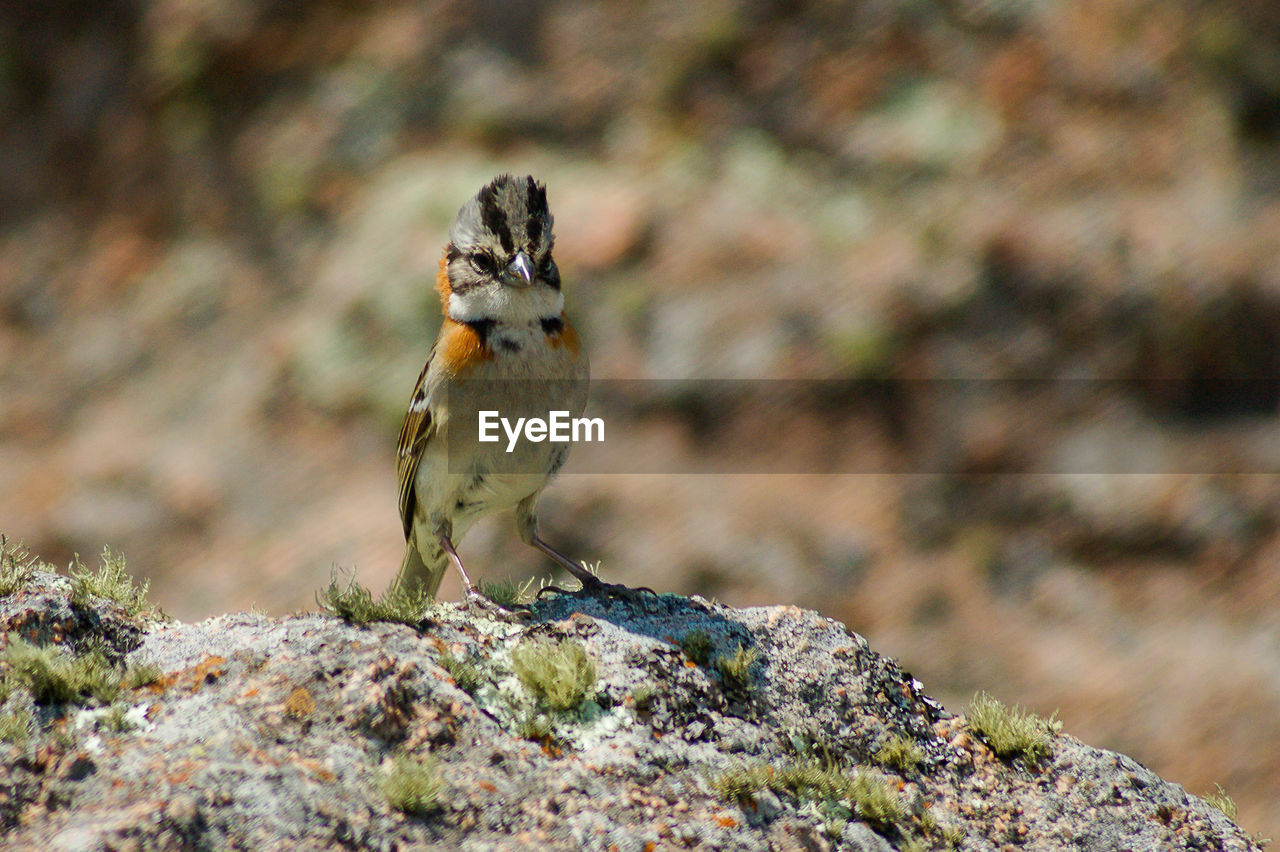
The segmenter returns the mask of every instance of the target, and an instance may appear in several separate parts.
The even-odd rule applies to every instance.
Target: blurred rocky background
[[[1280,6],[1248,0],[913,0],[909,2],[240,2],[66,2],[0,8],[0,529],[56,564],[118,548],[168,612],[187,619],[252,606],[276,613],[309,607],[336,567],[379,589],[391,580],[402,552],[392,457],[401,415],[439,320],[432,280],[447,228],[461,202],[498,171],[532,172],[548,183],[568,300],[601,379],[688,380],[663,406],[609,409],[609,475],[578,457],[542,502],[546,537],[616,580],[741,604],[796,603],[845,621],[957,710],[978,688],[1062,719],[1069,733],[1131,755],[1198,794],[1224,786],[1248,830],[1280,837],[1280,83]],[[821,379],[826,392],[783,429],[725,428],[698,389],[705,379]],[[547,576],[549,564],[520,546],[505,516],[474,530],[461,549],[477,573],[488,578]],[[644,474],[698,467],[711,453],[721,473]]]

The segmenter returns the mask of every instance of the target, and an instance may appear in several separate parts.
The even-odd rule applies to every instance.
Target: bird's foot
[[[544,593],[551,592],[562,594],[578,594],[596,597],[616,598],[632,603],[638,603],[642,600],[645,593],[657,597],[658,593],[652,589],[647,587],[630,588],[622,584],[606,583],[590,573],[577,577],[582,586],[577,590],[571,591],[558,586],[548,585],[539,590],[536,596],[540,599]]]
[[[511,623],[521,623],[526,622],[533,618],[533,612],[528,606],[521,604],[506,605],[500,604],[485,595],[476,588],[469,588],[466,593],[466,606],[474,613],[487,615],[493,618]]]

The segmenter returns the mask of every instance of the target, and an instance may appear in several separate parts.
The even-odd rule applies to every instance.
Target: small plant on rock
[[[679,641],[680,648],[690,660],[699,666],[705,666],[710,660],[711,654],[714,649],[714,643],[711,637],[705,630],[695,630],[684,635]]]
[[[136,584],[127,572],[124,557],[104,547],[101,558],[102,566],[95,570],[87,568],[77,560],[70,570],[72,586],[71,599],[74,604],[86,605],[92,597],[106,598],[122,606],[130,617],[165,618],[160,609],[147,601],[149,582],[145,580]]]
[[[532,578],[524,583],[518,583],[512,580],[487,581],[482,579],[479,583],[481,592],[493,602],[507,608],[519,607],[528,604],[530,597],[529,592],[533,582]]]
[[[435,759],[419,759],[405,754],[394,757],[392,765],[382,781],[382,789],[388,803],[394,809],[410,815],[423,815],[439,807],[439,799],[445,785]]]
[[[441,665],[450,675],[458,687],[466,692],[471,693],[479,686],[481,679],[481,673],[478,667],[465,656],[456,655],[450,650],[446,649],[440,654],[439,661]]]
[[[747,648],[739,644],[734,653],[717,657],[716,666],[726,684],[738,687],[746,687],[750,681],[750,669],[760,657],[758,649],[754,648]]]
[[[24,744],[30,737],[34,722],[32,714],[25,707],[0,714],[0,741],[20,745]]]
[[[114,701],[121,691],[122,673],[108,661],[105,655],[97,650],[77,655],[65,649],[32,645],[12,636],[2,658],[7,667],[6,680],[10,686],[26,687],[38,703],[70,703],[84,704],[93,699],[105,705]]]
[[[132,666],[127,669],[122,680],[123,686],[127,689],[135,689],[157,683],[163,676],[163,671],[157,666],[153,664],[141,664],[136,666]]]
[[[892,735],[876,752],[873,759],[882,766],[890,766],[901,772],[908,772],[917,768],[924,759],[925,755],[923,749],[912,739],[900,733]]]
[[[1204,801],[1222,812],[1226,817],[1234,822],[1238,817],[1238,807],[1234,800],[1225,791],[1221,785],[1215,784],[1215,790],[1204,796]]]
[[[1003,757],[1022,756],[1030,760],[1038,760],[1048,756],[1050,749],[1050,736],[1057,733],[1061,726],[1054,716],[1046,720],[1016,706],[1010,708],[984,692],[976,695],[966,715],[968,728],[982,738],[996,755]]]
[[[711,779],[712,786],[723,799],[747,803],[761,790],[766,788],[801,802],[810,801],[817,803],[833,819],[846,819],[855,814],[867,822],[887,826],[905,819],[906,811],[899,797],[884,777],[878,773],[862,769],[847,771],[834,761],[810,758],[790,761],[778,767],[761,763],[738,765],[720,773]]]
[[[596,668],[580,641],[566,638],[557,643],[542,639],[527,640],[512,650],[512,668],[522,684],[541,702],[553,710],[568,710],[578,706],[586,698],[594,693],[596,685]]]
[[[24,546],[7,538],[8,537],[0,534],[0,595],[10,595],[26,587],[34,577],[39,563]]]
[[[363,626],[376,622],[393,622],[416,626],[421,622],[432,597],[419,588],[406,589],[402,584],[395,583],[382,598],[376,600],[368,589],[358,584],[353,576],[345,588],[341,587],[336,578],[331,579],[329,586],[317,595],[317,601],[323,612],[340,617],[352,625]]]

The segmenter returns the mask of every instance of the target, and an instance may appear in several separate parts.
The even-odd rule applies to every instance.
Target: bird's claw
[[[535,599],[540,600],[543,598],[544,593],[552,592],[553,593],[567,595],[575,593],[557,585],[548,585],[539,589],[535,594]]]
[[[633,603],[638,603],[642,598],[643,593],[647,593],[656,597],[659,593],[648,587],[638,587],[633,589],[622,584],[606,583],[593,576],[588,579],[580,579],[581,589],[571,591],[558,586],[548,585],[539,590],[536,596],[540,600],[544,592],[553,592],[566,595],[575,594],[580,594],[598,597],[609,597],[621,599]]]
[[[507,606],[497,603],[477,590],[468,590],[466,596],[467,607],[474,612],[482,613],[499,620],[515,623],[520,622],[527,622],[533,618],[533,612],[528,606],[521,604]]]

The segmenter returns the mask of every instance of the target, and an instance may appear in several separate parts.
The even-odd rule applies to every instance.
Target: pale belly
[[[451,457],[443,446],[429,449],[424,455],[417,473],[416,489],[419,511],[425,514],[431,527],[436,527],[446,517],[451,523],[454,543],[460,541],[462,536],[480,517],[514,508],[518,503],[543,488],[554,470],[559,468],[567,454],[565,445],[539,445],[537,450],[507,454],[502,443],[462,456]]]
[[[479,517],[513,508],[521,501],[541,490],[568,457],[570,444],[519,439],[509,453],[510,439],[505,429],[497,426],[495,442],[480,442],[480,411],[494,411],[514,428],[518,418],[547,418],[552,410],[568,412],[571,417],[580,416],[587,402],[587,366],[585,355],[571,364],[564,350],[548,350],[537,337],[526,340],[513,337],[521,346],[531,347],[520,357],[509,356],[498,343],[495,360],[488,365],[483,377],[452,381],[447,391],[437,396],[433,412],[439,425],[418,467],[415,485],[418,509],[435,529],[443,519],[451,521],[455,543]],[[543,352],[546,357],[528,358],[531,351]]]

